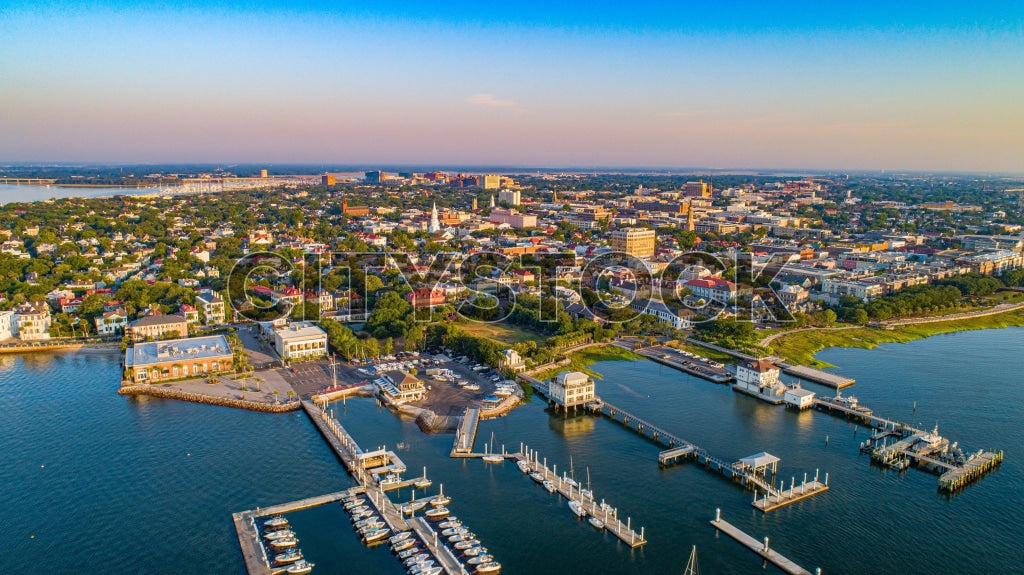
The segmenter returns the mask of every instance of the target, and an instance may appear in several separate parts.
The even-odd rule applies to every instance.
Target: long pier
[[[717,530],[729,536],[767,561],[790,575],[811,575],[811,573],[769,547],[769,538],[759,541],[721,518],[720,510],[716,510],[716,518],[709,522]]]
[[[480,417],[480,409],[476,408],[467,408],[461,420],[457,430],[452,451],[452,456],[471,453],[476,438]]]
[[[442,567],[448,575],[461,575],[466,573],[464,566],[454,555],[450,549],[441,543],[436,530],[425,519],[418,517],[414,517],[408,521],[408,525],[412,528],[422,541],[427,550],[435,560],[436,564]]]
[[[592,496],[587,496],[581,492],[581,489],[565,482],[562,477],[556,474],[557,467],[553,470],[548,468],[545,462],[538,461],[539,457],[536,453],[532,453],[532,459],[521,451],[510,456],[514,459],[524,461],[529,465],[530,471],[540,473],[546,481],[550,481],[555,485],[557,493],[569,501],[575,500],[580,501],[584,509],[594,516],[604,521],[606,529],[631,548],[639,547],[646,544],[645,531],[642,526],[639,534],[631,528],[631,518],[627,517],[627,521],[623,523],[619,518],[618,509],[611,513],[601,510]]]
[[[729,374],[723,369],[717,369],[710,366],[704,366],[685,358],[676,358],[676,350],[659,346],[658,348],[642,349],[633,351],[651,360],[683,372],[712,382],[725,384],[732,380],[733,376]]]
[[[813,368],[807,366],[782,364],[781,367],[786,374],[792,375],[840,390],[846,387],[854,385],[855,379],[824,371]]]

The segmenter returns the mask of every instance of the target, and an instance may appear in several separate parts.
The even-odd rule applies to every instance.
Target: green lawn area
[[[471,335],[488,338],[509,344],[513,344],[525,341],[532,340],[541,343],[547,338],[543,335],[523,329],[517,326],[503,323],[487,323],[471,321],[457,324],[458,328]]]
[[[568,365],[534,375],[536,379],[544,380],[549,379],[564,371],[581,371],[597,379],[601,379],[601,375],[589,369],[590,365],[603,361],[616,361],[620,360],[629,361],[646,358],[631,351],[612,345],[601,345],[591,347],[572,353],[569,357],[570,361]]]
[[[836,367],[827,363],[815,360],[814,356],[818,351],[830,347],[856,347],[870,349],[882,343],[904,343],[938,334],[970,330],[1001,328],[1015,326],[1024,326],[1024,312],[1018,311],[974,318],[904,326],[888,329],[865,328],[833,331],[823,330],[803,331],[780,337],[769,346],[773,353],[786,358],[792,362],[818,368]]]

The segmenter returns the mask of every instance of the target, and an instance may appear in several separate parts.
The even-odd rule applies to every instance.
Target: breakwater
[[[150,385],[133,385],[121,387],[117,393],[121,395],[143,395],[153,397],[182,400],[197,403],[242,409],[268,413],[283,413],[297,410],[302,406],[299,401],[276,404],[270,404],[261,402],[193,393]]]

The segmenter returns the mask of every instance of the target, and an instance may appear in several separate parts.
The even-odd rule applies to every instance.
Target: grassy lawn
[[[800,332],[780,337],[769,346],[773,353],[786,358],[792,362],[819,368],[835,367],[828,363],[815,360],[814,355],[820,350],[831,347],[856,347],[870,349],[882,343],[904,343],[938,334],[970,330],[1001,328],[1015,326],[1024,326],[1024,311],[1015,312],[965,319],[914,325],[900,326],[890,330],[867,328],[834,331],[818,330]]]
[[[645,358],[631,351],[612,345],[602,345],[584,349],[569,355],[570,364],[559,368],[550,370],[534,375],[535,379],[545,380],[555,377],[558,373],[566,371],[581,371],[596,379],[601,379],[601,375],[589,369],[590,365],[603,361],[616,361],[621,360],[630,361]]]
[[[474,322],[457,323],[458,328],[472,335],[480,337],[484,337],[509,344],[513,344],[529,340],[533,340],[539,343],[543,342],[546,337],[511,324]]]

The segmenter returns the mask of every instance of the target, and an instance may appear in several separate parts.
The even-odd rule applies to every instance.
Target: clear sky
[[[8,0],[0,5],[0,161],[171,162],[276,162],[355,164],[417,164],[954,170],[1024,172],[1024,2],[828,2],[714,1],[462,2],[324,1],[293,5],[271,2],[60,2]]]

